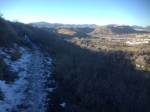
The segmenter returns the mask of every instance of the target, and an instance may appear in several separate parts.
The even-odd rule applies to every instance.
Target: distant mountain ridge
[[[96,27],[100,25],[92,24],[70,24],[56,23],[51,23],[42,21],[40,22],[36,22],[30,23],[32,26],[37,27]],[[142,27],[143,26],[133,25],[129,27],[132,27],[134,29],[141,29],[146,30],[150,30],[150,26]],[[106,24],[108,25],[104,25],[107,26],[118,26],[118,24]],[[125,26],[127,26],[126,24]]]
[[[93,24],[69,24],[55,23],[50,23],[42,21],[40,22],[29,23],[35,27],[94,27],[99,25]]]
[[[76,37],[83,37],[94,36],[105,35],[120,34],[126,34],[139,33],[131,27],[127,25],[119,25],[117,26],[105,26],[89,27],[63,27],[55,28],[57,33],[61,34],[68,35]]]
[[[130,27],[133,27],[131,28],[137,29],[150,30],[150,26],[143,27],[141,26],[134,25]]]
[[[106,35],[117,34],[127,34],[136,33],[136,30],[135,30],[131,27],[127,25],[122,25],[114,26],[110,25],[112,26],[99,26],[95,28],[93,32],[89,33],[92,35],[97,35],[102,34]]]
[[[102,26],[99,26],[95,24],[70,24],[54,23],[50,23],[42,21],[42,22],[29,23],[33,26],[36,27],[43,27],[50,28],[52,32],[54,32],[61,35],[62,36],[80,37],[96,36],[100,35],[104,35],[121,34],[126,34],[139,33],[143,33],[147,31],[148,31],[150,30],[146,30],[144,29],[149,29],[150,27],[150,26],[144,27],[139,26],[135,25],[132,26],[126,25],[110,24]]]

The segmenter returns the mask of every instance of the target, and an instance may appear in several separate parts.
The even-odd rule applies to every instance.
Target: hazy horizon
[[[138,25],[134,25],[122,24],[117,24],[111,23],[113,24],[108,24],[100,25],[92,23],[90,24],[91,23],[87,24],[85,23],[81,24],[67,23],[57,23],[59,22],[53,23],[45,21],[40,21],[36,22],[31,22],[26,24],[39,23],[41,22],[53,24],[57,24],[70,25],[93,25],[91,24],[99,26],[105,26],[109,25],[112,26],[110,25],[114,26],[112,25],[117,26],[135,26],[142,27],[145,28],[142,26]],[[150,25],[149,25],[145,26],[145,27],[149,26],[150,26]]]
[[[51,23],[73,24],[88,24],[105,25],[109,24],[128,25],[136,25],[145,27],[146,26],[150,26],[150,12],[149,14],[150,6],[149,8],[150,1],[148,0],[96,0],[85,0],[79,1],[71,0],[73,1],[67,0],[54,0],[56,1],[48,0],[43,0],[45,1],[39,0],[1,0],[0,3],[0,13],[2,13],[4,18],[11,21],[17,20],[24,23],[38,22],[43,21]]]

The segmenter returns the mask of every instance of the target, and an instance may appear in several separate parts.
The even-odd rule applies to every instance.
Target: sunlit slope
[[[98,26],[100,27],[96,27],[93,32],[89,33],[92,34],[103,34],[107,35],[114,34],[125,34],[136,33],[136,31],[132,28],[129,26]]]

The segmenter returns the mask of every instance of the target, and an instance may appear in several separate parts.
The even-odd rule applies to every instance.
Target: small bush
[[[0,100],[3,100],[3,94],[1,90],[0,91]]]
[[[2,58],[0,56],[0,80],[4,79],[3,78],[3,71],[6,66],[6,65]]]
[[[11,54],[11,60],[14,61],[15,61],[21,58],[22,54],[19,52],[19,48],[14,49],[16,50]]]

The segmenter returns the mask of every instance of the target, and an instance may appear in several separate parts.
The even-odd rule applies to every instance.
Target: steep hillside
[[[10,22],[5,20],[1,17],[0,18],[0,46],[6,46],[10,45],[10,43],[14,42],[15,43],[20,41],[20,39],[17,34],[13,29],[10,24]]]
[[[58,95],[57,99],[57,103],[55,103],[55,97],[52,97],[52,91],[57,88],[57,83],[51,75],[52,71],[51,66],[52,68],[52,61],[47,51],[51,52],[51,49],[47,50],[46,49],[45,45],[54,46],[55,38],[54,34],[44,29],[36,28],[22,23],[16,22],[9,22],[2,18],[0,18],[0,72],[0,111],[3,112],[21,112],[19,111],[28,112],[38,112],[36,111],[44,112],[48,111],[48,108],[52,110],[56,108],[60,110],[65,106],[65,102],[61,100],[58,101],[59,97]],[[42,49],[41,44],[43,44],[44,48]]]
[[[120,34],[124,34],[135,33],[136,31],[132,28],[129,26],[116,26],[114,27],[110,27],[110,29],[111,29],[113,33]]]
[[[88,37],[89,35],[87,34],[91,32],[95,29],[88,27],[61,27],[59,28],[55,28],[57,29],[57,33],[60,34],[64,34],[62,35],[67,36],[80,37]]]

